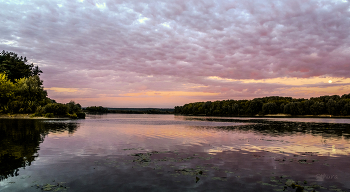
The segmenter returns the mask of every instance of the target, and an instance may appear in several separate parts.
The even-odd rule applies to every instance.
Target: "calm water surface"
[[[145,191],[303,191],[350,191],[350,119],[308,118],[241,118],[195,117],[167,115],[110,114],[106,115],[88,115],[86,120],[29,120],[0,119],[0,191]]]

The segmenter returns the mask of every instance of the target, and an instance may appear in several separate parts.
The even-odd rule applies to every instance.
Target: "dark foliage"
[[[259,98],[256,98],[252,100],[227,100],[211,102],[212,101],[191,103],[180,106],[176,106],[174,112],[175,114],[194,115],[221,116],[248,116],[272,114],[276,114],[305,115],[350,115],[350,94],[345,94],[341,96],[336,95],[328,96],[329,95],[306,99],[295,99],[291,97],[283,97],[275,96]]]
[[[55,115],[60,116],[64,116],[68,114],[69,110],[68,106],[60,103],[49,103],[51,104],[47,104],[44,108],[44,110],[43,108],[44,113],[53,113]]]
[[[14,83],[16,79],[20,79],[25,77],[28,78],[33,76],[40,75],[41,71],[38,66],[34,66],[33,64],[27,64],[27,60],[25,56],[23,59],[22,55],[20,58],[16,53],[10,52],[6,52],[3,50],[0,54],[0,72],[2,72],[6,74],[10,80]]]
[[[84,109],[86,110],[86,111],[90,113],[108,113],[108,109],[101,106],[91,106]]]

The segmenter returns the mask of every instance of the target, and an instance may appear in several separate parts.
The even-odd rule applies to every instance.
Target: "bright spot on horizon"
[[[332,83],[332,80],[329,80],[328,83]]]

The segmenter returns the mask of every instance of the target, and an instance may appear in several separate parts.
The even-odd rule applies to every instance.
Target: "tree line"
[[[140,108],[133,108],[127,109],[129,108],[119,109],[110,109],[100,106],[91,106],[87,107],[83,110],[89,113],[114,113],[133,114],[173,114],[172,110],[159,109],[155,109],[147,108],[148,109]]]
[[[0,54],[0,113],[34,113],[33,116],[60,117],[85,118],[85,113],[82,112],[80,104],[76,103],[73,101],[65,104],[59,103],[49,98],[46,91],[44,90],[43,83],[39,76],[42,72],[39,67],[32,64],[27,64],[27,60],[26,57],[20,57],[15,53],[2,51]]]
[[[260,98],[255,98],[251,100],[231,100],[199,102],[186,104],[182,106],[176,106],[174,112],[175,114],[192,115],[222,116],[252,116],[259,115],[276,114],[305,115],[326,115],[345,116],[350,115],[350,94],[345,94],[341,96],[337,95],[328,96],[328,95],[317,97],[312,97],[309,99],[297,99],[290,97],[273,96]]]

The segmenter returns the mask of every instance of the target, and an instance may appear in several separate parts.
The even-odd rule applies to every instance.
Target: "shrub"
[[[44,108],[44,112],[47,113],[53,113],[55,115],[62,116],[66,116],[68,113],[68,107],[66,105],[59,103],[49,103],[51,104],[47,104]]]
[[[80,118],[85,119],[86,114],[82,112],[78,112],[80,113],[76,113],[77,117]]]
[[[74,114],[69,114],[69,117],[73,119],[77,119],[78,117],[76,113],[72,113]]]
[[[91,107],[86,107],[88,108],[84,109],[90,113],[108,113],[108,109],[101,106],[89,106]]]
[[[43,116],[49,118],[53,118],[54,116],[54,114],[52,113],[47,113]]]
[[[71,114],[82,112],[81,107],[82,106],[78,103],[73,102],[75,101],[71,101],[68,103],[66,103],[66,105],[68,108],[68,113]]]
[[[40,106],[39,105],[36,109],[35,114],[37,116],[42,116],[40,115],[44,114],[44,112],[45,108]]]

